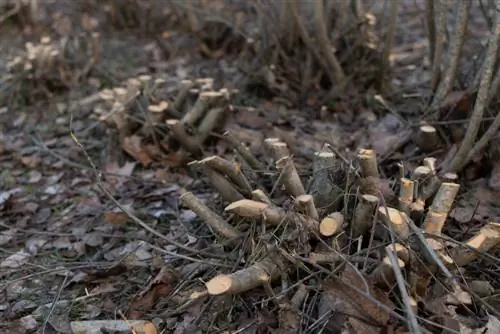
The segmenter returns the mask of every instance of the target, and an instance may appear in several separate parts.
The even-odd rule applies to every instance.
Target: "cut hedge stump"
[[[353,162],[339,156],[327,147],[315,153],[310,170],[304,171],[303,164],[297,163],[292,149],[279,138],[267,138],[258,157],[230,131],[223,132],[224,121],[231,109],[230,101],[231,93],[224,89],[215,91],[211,79],[182,80],[175,96],[171,94],[164,80],[147,76],[128,79],[121,87],[100,92],[101,103],[95,110],[101,121],[114,130],[125,151],[147,167],[154,159],[146,149],[149,141],[167,152],[182,149],[192,161],[181,164],[206,180],[219,196],[209,205],[194,191],[182,191],[180,203],[195,213],[215,237],[214,245],[224,252],[237,253],[239,257],[221,256],[232,264],[223,263],[204,283],[202,291],[180,291],[176,302],[190,304],[208,297],[219,298],[237,295],[255,295],[262,299],[272,300],[279,309],[279,328],[300,328],[300,308],[307,304],[311,311],[315,306],[309,296],[312,291],[324,291],[354,268],[379,296],[385,295],[392,304],[384,312],[404,328],[409,328],[408,322],[400,313],[413,319],[422,311],[417,305],[424,300],[427,291],[436,287],[435,278],[448,282],[454,290],[458,289],[457,278],[464,268],[500,244],[500,225],[490,221],[468,240],[462,243],[448,237],[445,233],[449,216],[459,192],[458,176],[453,173],[439,174],[436,167],[436,158],[428,157],[410,171],[400,175],[396,197],[383,187],[387,182],[378,168],[377,156],[372,149],[360,149],[353,156]],[[225,157],[209,154],[203,147],[213,132],[222,133],[217,140],[224,140],[234,153]],[[434,131],[427,126],[422,126],[416,140],[422,148]],[[234,270],[219,271],[229,266]],[[368,298],[357,291],[359,298]],[[303,176],[310,171],[311,175],[307,179]],[[355,284],[348,280],[340,284]],[[428,326],[423,321],[418,326]]]
[[[430,277],[448,277],[447,273],[454,273],[500,243],[500,224],[489,223],[465,243],[452,245],[440,239],[450,211],[460,188],[458,184],[436,174],[433,159],[427,159],[406,178],[401,178],[399,197],[388,203],[378,189],[372,187],[370,193],[359,193],[358,181],[365,179],[380,180],[375,153],[370,150],[360,150],[357,156],[361,172],[353,172],[352,166],[342,165],[331,153],[317,152],[315,156],[322,169],[313,168],[320,174],[318,178],[325,181],[324,168],[330,168],[330,172],[353,173],[357,182],[319,186],[313,173],[308,192],[286,145],[277,138],[266,139],[266,150],[274,162],[275,175],[267,171],[266,175],[275,183],[267,188],[255,188],[255,176],[262,172],[263,165],[230,134],[225,133],[235,152],[246,152],[235,156],[246,161],[231,161],[214,155],[192,162],[191,166],[205,175],[212,186],[219,194],[225,207],[220,216],[205,206],[201,211],[192,193],[184,193],[181,198],[183,204],[196,212],[215,233],[224,238],[247,238],[253,245],[251,249],[242,249],[244,261],[236,271],[217,274],[205,282],[204,296],[244,294],[260,288],[272,299],[287,300],[283,279],[294,277],[286,286],[299,284],[298,299],[304,302],[304,279],[311,270],[321,268],[321,282],[335,281],[335,271],[358,262],[363,263],[362,275],[397,303],[406,305],[406,312],[419,313],[417,303],[431,286]],[[339,195],[338,189],[343,189],[348,200],[341,203],[326,205],[325,197]],[[300,313],[295,303],[281,305],[280,321],[290,321],[290,307]],[[385,251],[380,255],[372,245],[385,245]],[[398,289],[403,272],[407,287]],[[210,173],[217,173],[217,178],[210,177]],[[411,217],[422,217],[418,222]],[[360,260],[359,252],[366,254]],[[278,283],[281,277],[282,293]],[[221,217],[230,217],[229,222]],[[234,225],[243,221],[247,224]],[[283,324],[284,329],[291,324]],[[317,200],[323,203],[317,206]]]
[[[183,150],[186,157],[199,158],[203,157],[204,145],[212,133],[221,132],[231,109],[230,101],[232,92],[226,89],[214,90],[213,85],[213,80],[209,78],[202,78],[190,80],[181,80],[175,89],[163,78],[154,78],[149,75],[141,75],[127,80],[119,86],[112,89],[105,89],[98,93],[101,103],[94,108],[94,114],[111,131],[116,132],[118,142],[127,154],[139,161],[145,167],[156,161],[166,161],[165,156]],[[208,161],[220,168],[229,168],[220,165],[220,161]],[[206,169],[203,165],[200,169]]]

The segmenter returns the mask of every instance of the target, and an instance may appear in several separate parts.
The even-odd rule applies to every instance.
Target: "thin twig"
[[[421,333],[420,327],[418,323],[417,318],[414,311],[409,303],[409,296],[407,291],[405,287],[405,282],[400,269],[397,258],[392,250],[387,250],[386,253],[389,258],[396,277],[397,284],[406,309],[407,317],[409,318],[409,322],[411,333],[417,334]]]
[[[434,93],[439,82],[441,75],[441,65],[445,41],[446,31],[446,20],[447,8],[446,4],[441,0],[427,0],[434,5],[433,11],[437,13],[435,24],[435,39],[434,50],[432,54],[432,59],[430,59],[432,66],[432,71],[431,88]]]
[[[45,330],[52,314],[56,307],[57,303],[57,302],[60,298],[62,291],[64,288],[66,284],[66,282],[69,276],[70,275],[66,274],[63,281],[60,286],[55,297],[48,314],[47,315],[44,321],[42,329],[42,334],[45,334]]]
[[[316,29],[317,36],[319,44],[318,46],[322,52],[327,64],[329,71],[334,74],[336,80],[335,84],[340,85],[345,84],[345,75],[341,65],[339,61],[335,55],[331,47],[331,43],[328,37],[325,25],[324,9],[324,5],[323,0],[315,0],[314,9],[315,13]]]

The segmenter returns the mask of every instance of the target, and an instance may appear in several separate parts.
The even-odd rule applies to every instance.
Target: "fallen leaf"
[[[189,160],[185,155],[177,153],[171,153],[167,155],[166,155],[163,161],[162,161],[166,166],[171,167],[181,167],[186,165],[189,161]]]
[[[108,183],[115,189],[119,189],[123,185],[125,181],[124,177],[131,176],[136,166],[136,162],[127,162],[121,167],[115,162],[110,162],[105,165],[104,171],[110,174],[116,174],[107,176]]]
[[[23,191],[22,188],[15,188],[7,191],[1,192],[0,193],[0,211],[5,206],[9,203],[8,202],[14,194],[19,193]]]
[[[488,318],[489,318],[488,322],[483,331],[480,332],[482,333],[500,333],[500,320],[497,318],[491,315],[489,315]]]
[[[8,230],[10,231],[5,231],[0,234],[0,246],[2,246],[6,245],[12,241],[13,237],[10,232],[15,232],[15,230]]]
[[[5,268],[16,269],[24,265],[31,256],[32,255],[22,250],[18,252],[11,255],[4,260],[0,263],[0,268]]]
[[[108,212],[104,213],[104,217],[105,221],[117,227],[123,227],[130,220],[129,216],[125,213],[121,211],[119,212]]]
[[[37,183],[41,180],[42,176],[42,175],[39,171],[33,170],[28,173],[29,180],[28,178],[28,183],[32,184]]]
[[[111,162],[113,163],[108,163],[105,167],[105,171],[108,173],[112,174],[116,174],[122,176],[131,176],[133,172],[136,165],[136,163],[134,162],[127,162],[121,167],[115,162]]]
[[[142,146],[143,149],[145,154],[151,159],[155,161],[159,161],[163,159],[165,156],[165,154],[163,153],[158,145],[151,144],[147,144]]]
[[[89,294],[95,295],[100,294],[111,293],[120,290],[111,283],[107,282],[104,283],[99,285],[90,290]]]
[[[62,184],[54,184],[56,185],[51,185],[47,187],[44,189],[44,193],[48,195],[55,195],[60,193],[64,191],[65,189],[64,185]]]
[[[87,246],[96,247],[102,245],[104,241],[104,239],[101,233],[96,231],[88,233],[87,233],[83,236],[83,240]]]
[[[142,317],[144,313],[152,309],[159,298],[167,296],[170,294],[180,278],[180,277],[176,270],[170,267],[164,266],[151,282],[131,304],[128,316],[132,319],[136,319]]]
[[[38,323],[33,315],[27,315],[18,320],[23,329],[25,329],[27,333],[28,332],[34,331],[38,326]]]
[[[440,106],[441,109],[451,109],[455,110],[460,113],[464,117],[467,115],[470,109],[473,102],[471,94],[466,91],[452,91],[447,95],[443,101]]]
[[[99,24],[98,20],[93,17],[92,17],[87,13],[83,13],[80,18],[80,24],[85,30],[90,31],[94,30],[98,25]]]
[[[35,168],[40,164],[41,160],[42,159],[38,156],[24,156],[20,158],[22,164],[30,168]]]
[[[72,30],[72,26],[71,19],[67,16],[57,15],[59,16],[58,18],[54,18],[54,21],[52,25],[54,30],[60,35],[63,36],[68,36],[71,34]]]
[[[153,258],[152,254],[149,252],[150,248],[148,245],[140,241],[129,243],[123,246],[112,250],[106,253],[104,256],[107,260],[111,261],[121,259],[122,263],[128,267],[143,267],[148,266],[147,262]]]
[[[19,114],[18,118],[14,120],[13,125],[15,127],[19,127],[23,125],[27,117],[27,114],[23,112]]]
[[[131,156],[140,162],[144,167],[148,167],[152,162],[151,158],[144,148],[142,144],[142,138],[136,135],[128,137],[123,138],[123,149]]]
[[[324,281],[322,284],[326,293],[335,301],[337,305],[342,305],[343,310],[336,310],[351,315],[347,320],[350,325],[354,330],[354,333],[374,333],[378,331],[379,327],[383,327],[387,326],[390,316],[386,310],[379,306],[379,304],[385,305],[390,310],[394,309],[394,305],[389,298],[388,294],[377,288],[369,278],[364,277],[350,265],[347,265],[342,274],[340,280],[330,281]],[[353,287],[364,292],[373,298],[368,298],[357,291]],[[374,300],[378,301],[377,304]]]
[[[246,108],[241,108],[236,111],[235,116],[236,121],[240,126],[258,130],[267,127],[268,123],[268,118],[261,114],[260,110],[250,107]]]

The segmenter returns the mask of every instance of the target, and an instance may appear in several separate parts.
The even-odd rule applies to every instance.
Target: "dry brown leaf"
[[[146,155],[150,157],[151,159],[155,161],[159,161],[166,156],[161,150],[159,146],[154,144],[146,144],[142,146],[142,147]]]
[[[168,30],[161,33],[162,40],[163,39],[167,40],[171,38],[176,34],[175,31],[172,31]]]
[[[427,294],[429,286],[430,283],[433,277],[426,272],[422,275],[418,275],[416,272],[412,272],[412,276],[413,274],[417,283],[412,287],[412,294],[419,297],[424,298]]]
[[[169,295],[180,277],[176,270],[170,267],[164,266],[157,275],[151,282],[132,303],[129,310],[128,317],[132,319],[137,319],[152,308],[160,297],[164,297]]]
[[[167,166],[172,167],[179,167],[186,166],[186,164],[190,161],[188,157],[187,156],[180,153],[170,153],[172,154],[168,154],[162,162]]]
[[[467,115],[473,103],[472,96],[469,92],[465,91],[451,91],[446,97],[441,104],[440,109],[447,109],[449,108],[455,110],[463,117]]]
[[[152,162],[151,158],[144,148],[142,144],[142,138],[136,135],[128,137],[123,138],[123,149],[131,156],[141,163],[144,167],[148,167]]]
[[[106,222],[118,227],[124,227],[128,220],[129,222],[129,217],[126,213],[122,212],[108,212],[104,213],[104,218]]]
[[[56,15],[60,17],[54,17],[54,23],[52,24],[53,28],[59,35],[64,36],[68,36],[71,34],[72,30],[72,24],[71,19],[67,16],[62,16]]]
[[[457,201],[457,206],[449,215],[460,223],[466,223],[473,220],[484,221],[487,217],[492,220],[498,220],[500,217],[500,207],[498,204],[498,191],[494,190],[488,186],[488,179],[482,178],[468,184],[467,192]],[[469,228],[463,226],[464,231]]]
[[[115,162],[108,162],[104,167],[104,172],[111,174],[116,174],[107,176],[108,184],[115,189],[117,189],[121,187],[125,181],[125,176],[131,176],[136,166],[136,162],[127,162],[121,167]]]
[[[273,127],[272,131],[273,135],[273,137],[276,137],[286,143],[290,150],[294,151],[296,148],[301,146],[301,142],[300,144],[299,141],[295,136],[295,133],[290,131],[286,131],[281,129],[278,127]]]
[[[237,140],[245,145],[253,152],[257,151],[261,148],[263,144],[264,136],[262,132],[244,128],[236,124],[232,124],[228,129],[234,136]]]
[[[38,156],[24,156],[20,158],[22,164],[30,168],[35,168],[40,164],[41,160],[42,159]]]
[[[122,176],[131,176],[135,167],[136,163],[134,162],[127,162],[121,167],[115,162],[111,162],[107,164],[106,164],[104,168],[105,173],[116,174]]]
[[[390,300],[387,294],[376,287],[372,281],[368,278],[363,278],[359,272],[355,270],[352,266],[348,265],[342,274],[340,280],[323,283],[324,289],[331,297],[339,301],[345,308],[343,311],[348,315],[348,322],[354,331],[354,333],[373,333],[378,331],[380,327],[386,327],[390,318],[389,313],[378,305],[374,300],[390,309],[394,309],[394,305]],[[353,289],[353,287],[370,295],[372,299],[366,297]],[[365,290],[367,285],[368,291]]]
[[[166,168],[160,168],[162,169],[157,169],[155,173],[155,180],[159,181],[165,184],[169,184],[173,181],[175,180],[175,176]]]
[[[98,20],[91,16],[87,13],[83,13],[80,18],[80,24],[85,30],[90,31],[94,30],[98,25],[99,24]]]
[[[253,129],[261,129],[267,127],[268,123],[268,118],[261,114],[258,109],[252,108],[241,108],[236,112],[235,117],[236,121],[240,126]]]

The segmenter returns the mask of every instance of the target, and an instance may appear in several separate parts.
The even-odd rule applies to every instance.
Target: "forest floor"
[[[453,142],[425,154],[413,144],[411,135],[420,126],[418,112],[424,104],[425,86],[429,80],[429,65],[424,65],[427,49],[422,26],[424,10],[416,1],[401,8],[400,19],[408,26],[397,36],[393,61],[393,84],[397,92],[386,99],[370,91],[353,98],[335,100],[321,105],[312,93],[304,95],[296,102],[243,85],[248,76],[235,52],[206,52],[206,46],[190,33],[171,27],[156,35],[139,30],[112,27],[101,10],[78,11],[52,4],[46,6],[45,19],[33,24],[5,18],[0,26],[0,289],[0,330],[6,333],[72,333],[78,324],[97,328],[118,325],[125,319],[153,322],[160,333],[274,333],[334,333],[331,314],[301,307],[299,326],[293,330],[284,330],[280,304],[267,288],[257,288],[242,295],[206,296],[190,303],[186,292],[200,291],[211,277],[250,265],[241,261],[243,251],[225,246],[193,211],[181,204],[179,198],[184,188],[193,193],[216,212],[223,214],[224,202],[206,179],[186,166],[193,159],[166,139],[160,141],[161,150],[152,144],[123,146],[110,129],[98,120],[97,110],[104,108],[98,92],[118,86],[128,79],[146,75],[164,80],[166,100],[176,97],[181,80],[212,78],[214,89],[227,88],[231,93],[231,112],[223,130],[231,131],[254,152],[262,152],[265,138],[279,138],[287,144],[301,178],[310,178],[313,156],[327,144],[348,162],[359,148],[372,148],[377,154],[380,170],[388,192],[394,191],[399,180],[399,162],[411,171],[430,155],[441,161],[447,158]],[[494,160],[480,159],[469,165],[461,177],[461,188],[443,231],[461,243],[474,235],[487,222],[499,222],[500,165]],[[67,80],[58,86],[30,79],[9,81],[2,79],[8,62],[24,51],[26,41],[37,43],[44,35],[64,44],[74,63],[56,73]],[[500,310],[500,254],[498,250],[472,263],[462,275],[464,282],[482,285],[486,291],[483,301],[493,309]],[[454,306],[452,317],[461,324],[446,333],[466,333],[465,328],[476,328],[477,333],[500,333],[500,321],[477,302],[463,302]],[[315,287],[321,271],[313,266],[298,276],[310,289],[304,305],[318,305],[324,291]],[[203,145],[205,157],[214,154],[234,161],[233,149],[218,132]],[[440,323],[433,333],[452,326],[436,305],[434,318],[429,308],[418,315]],[[464,130],[467,115],[455,115],[453,121],[435,121],[434,126],[455,124],[447,133]],[[469,102],[465,93],[457,89],[447,101],[457,111]],[[471,22],[471,32],[478,37],[487,35],[481,23]],[[262,173],[262,182],[277,176],[277,172],[269,170]],[[253,249],[261,241],[255,238],[245,246]],[[280,282],[291,289],[299,282]],[[421,302],[431,304],[430,292]],[[143,333],[156,332],[144,324]],[[138,217],[132,219],[122,208]],[[116,329],[126,332],[127,326]]]

